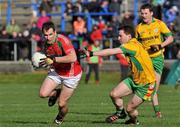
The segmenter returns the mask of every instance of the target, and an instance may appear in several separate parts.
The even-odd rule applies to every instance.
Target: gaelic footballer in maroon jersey
[[[56,102],[57,99],[59,112],[54,121],[56,124],[60,124],[63,122],[64,118],[68,111],[68,107],[67,105],[68,101],[72,95],[79,82],[81,78],[82,72],[81,67],[78,61],[77,62],[77,57],[75,51],[75,50],[70,40],[65,36],[61,34],[57,34],[55,29],[55,25],[51,22],[47,22],[43,24],[42,31],[46,40],[45,45],[45,53],[47,56],[47,58],[43,59],[41,63],[41,65],[49,65],[50,69],[47,76],[42,84],[41,88],[39,93],[41,98],[49,97],[48,106],[53,106]],[[58,88],[61,87],[61,89]]]
[[[53,44],[49,44],[47,43],[45,47],[46,47],[46,54],[52,56],[52,55],[57,56],[61,56],[59,57],[65,56],[70,53],[75,51],[73,46],[69,39],[63,35],[61,34],[57,35],[56,33],[56,36],[54,40]],[[71,63],[63,63],[53,62],[53,64],[52,64],[55,70],[59,75],[66,76],[74,76],[78,75],[81,71],[81,67],[78,61],[76,60],[75,62]],[[59,59],[61,58],[57,58],[55,59]]]

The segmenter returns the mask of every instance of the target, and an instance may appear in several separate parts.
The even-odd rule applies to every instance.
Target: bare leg
[[[128,114],[130,118],[136,118],[138,115],[138,111],[136,110],[139,105],[143,103],[143,100],[139,97],[136,95],[134,95],[132,99],[128,104],[127,109]]]
[[[144,102],[141,98],[136,95],[135,94],[128,104],[127,108],[127,112],[130,118],[130,119],[125,122],[125,124],[139,124],[138,119],[137,121],[138,114],[137,107]]]
[[[157,73],[155,73],[156,79],[156,90],[152,100],[152,104],[154,108],[156,115],[157,118],[160,118],[161,116],[159,107],[158,94],[157,93],[159,89],[161,77],[161,75]]]
[[[124,82],[120,82],[122,83],[118,83],[120,84],[117,86],[111,91],[110,96],[114,105],[115,105],[116,109],[116,113],[112,115],[107,117],[105,121],[109,123],[111,123],[118,119],[122,119],[126,118],[127,114],[126,114],[123,106],[123,102],[122,97],[124,96],[128,96],[126,95],[132,94],[132,90],[130,89],[129,88]]]
[[[39,96],[43,98],[51,96],[51,95],[53,91],[58,85],[59,84],[57,84],[51,79],[47,77],[44,81],[39,91]]]
[[[69,88],[65,86],[63,86],[60,94],[58,102],[59,110],[58,117],[57,115],[56,119],[62,122],[65,116],[68,112],[68,104],[67,106],[68,102],[68,101],[72,95],[74,91],[74,89]]]

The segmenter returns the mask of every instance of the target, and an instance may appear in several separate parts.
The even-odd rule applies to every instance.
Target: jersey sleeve
[[[164,22],[161,21],[160,24],[161,28],[161,32],[164,36],[168,36],[172,35],[172,33]]]
[[[136,49],[132,44],[128,43],[121,45],[120,48],[125,56],[135,56],[136,54]]]
[[[74,51],[74,48],[70,40],[66,37],[62,35],[60,35],[60,42],[62,43],[62,47],[65,53],[65,54],[69,54],[73,49]]]

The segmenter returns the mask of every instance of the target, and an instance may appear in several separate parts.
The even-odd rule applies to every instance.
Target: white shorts
[[[82,72],[76,76],[70,77],[60,76],[59,74],[54,71],[49,71],[48,76],[47,77],[51,79],[57,83],[57,84],[61,85],[62,84],[70,88],[75,89],[79,83],[80,80],[82,75]]]

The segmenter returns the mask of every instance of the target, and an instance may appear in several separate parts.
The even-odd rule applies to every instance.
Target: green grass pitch
[[[42,99],[38,97],[39,88],[46,74],[47,73],[37,73],[15,74],[1,74],[0,77],[0,127],[57,127],[57,125],[53,124],[53,120],[57,114],[57,105],[50,107],[47,106],[47,99]],[[128,126],[123,124],[124,120],[119,120],[112,124],[108,124],[104,122],[105,118],[116,111],[109,97],[109,93],[113,87],[117,85],[119,81],[119,73],[109,72],[107,73],[103,72],[100,76],[100,85],[95,85],[93,74],[89,83],[90,84],[84,84],[84,74],[79,85],[69,103],[69,112],[66,117],[64,122],[60,127],[119,127]],[[173,86],[161,85],[159,93],[159,97],[161,109],[163,117],[162,119],[155,119],[153,109],[150,102],[146,102],[138,108],[140,125],[137,126],[142,127],[180,127],[180,89],[175,90]],[[125,105],[127,104],[129,97],[125,97]]]

